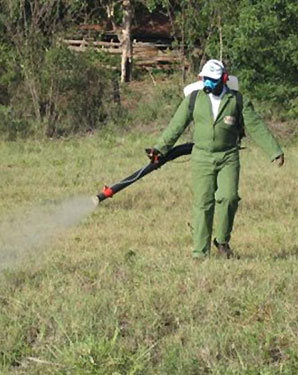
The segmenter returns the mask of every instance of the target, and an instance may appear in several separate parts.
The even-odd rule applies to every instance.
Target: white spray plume
[[[17,218],[13,218],[8,221],[0,223],[0,270],[17,265],[22,261],[36,249],[40,250],[46,246],[65,230],[76,225],[93,211],[96,206],[94,200],[89,197],[80,196],[69,199],[57,204],[51,204],[41,208],[34,208],[28,213],[19,214]]]

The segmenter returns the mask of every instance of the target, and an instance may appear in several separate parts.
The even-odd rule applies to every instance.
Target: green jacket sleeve
[[[259,115],[255,111],[251,102],[247,100],[244,100],[243,105],[243,110],[242,110],[245,127],[245,129],[250,136],[268,155],[272,161],[277,157],[284,153],[283,152],[279,144],[273,135]]]
[[[169,124],[167,128],[165,129],[154,147],[158,150],[164,155],[173,147],[175,143],[178,139],[185,129],[189,124],[191,120],[191,117],[189,113],[189,104],[190,96],[187,96],[181,103]]]

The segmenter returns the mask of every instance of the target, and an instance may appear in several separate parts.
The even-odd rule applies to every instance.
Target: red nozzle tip
[[[105,186],[102,191],[102,192],[106,198],[109,198],[113,196],[113,191],[110,187],[106,186]]]

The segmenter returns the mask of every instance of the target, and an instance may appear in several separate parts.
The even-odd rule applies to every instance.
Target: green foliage
[[[0,105],[0,136],[3,136],[9,140],[16,140],[17,136],[23,137],[27,137],[29,134],[27,124],[16,116],[15,115],[14,110],[15,109],[10,106],[8,106]]]
[[[113,97],[114,92],[113,81],[118,79],[117,74],[113,71],[106,69],[104,65],[114,62],[106,56],[91,50],[83,54],[78,54],[69,50],[64,46],[57,46],[47,50],[34,68],[34,72],[21,66],[21,57],[17,58],[18,65],[12,69],[12,61],[8,59],[9,54],[7,54],[6,66],[0,84],[3,88],[2,103],[1,111],[2,115],[0,130],[3,135],[7,135],[10,140],[20,136],[27,136],[31,134],[53,136],[69,135],[75,133],[83,133],[94,130],[102,126],[109,120],[113,120],[118,109]],[[36,116],[36,106],[41,119],[38,124]],[[32,97],[35,92],[36,96]]]
[[[16,1],[4,1],[3,6],[0,10],[6,36],[0,46],[0,90],[0,104],[7,106],[1,108],[3,116],[0,126],[2,135],[7,135],[10,140],[19,136],[38,135],[59,136],[73,133],[91,131],[99,127],[109,119],[114,118],[113,89],[113,81],[117,80],[117,74],[103,65],[116,65],[114,60],[91,50],[84,54],[76,54],[59,45],[58,36],[63,39],[63,35],[58,32],[67,20],[67,16],[72,16],[76,9],[78,18],[85,6],[77,10],[78,4],[52,0],[20,4]]]
[[[18,71],[16,68],[16,54],[13,48],[6,43],[0,43],[0,105],[8,105],[10,100],[10,91],[18,80],[19,79],[18,75]]]
[[[103,67],[101,63],[101,54],[93,51],[92,50],[84,54],[78,54],[74,53],[62,46],[62,47],[53,48],[45,54],[45,60],[40,74],[42,91],[41,97],[45,118],[47,125],[47,134],[51,136],[56,135],[75,133],[95,130],[104,124],[111,114],[113,110],[113,89],[112,84],[113,74]]]
[[[298,4],[296,0],[254,1],[244,0],[239,3],[235,17],[223,24],[223,30],[226,60],[232,71],[238,75],[243,90],[250,93],[256,100],[269,102],[276,112],[293,119],[297,110],[295,99],[298,93],[297,78],[298,74],[297,35],[297,24]],[[216,40],[210,44],[210,52],[216,50]]]
[[[169,100],[156,90],[143,106],[134,113],[131,108],[136,106],[128,102],[130,98],[122,87],[122,106],[114,105],[113,86],[118,79],[119,60],[91,51],[78,55],[66,51],[58,42],[66,35],[70,35],[80,22],[108,22],[107,6],[113,6],[115,23],[120,24],[122,13],[121,2],[99,1],[95,3],[89,0],[79,1],[59,0],[28,2],[30,1],[4,0],[0,6],[0,99],[2,118],[0,126],[1,133],[12,139],[17,137],[36,134],[52,136],[64,135],[96,129],[109,121],[121,125],[139,119],[141,123],[163,120],[161,108],[158,102],[165,100],[165,105],[173,108],[177,105],[175,95]],[[295,120],[298,112],[297,93],[298,60],[297,45],[297,24],[298,4],[296,0],[241,0],[236,2],[231,0],[186,1],[168,0],[135,0],[133,4],[137,15],[146,9],[153,13],[161,11],[169,16],[175,41],[174,46],[186,54],[191,66],[192,72],[197,73],[205,59],[222,57],[230,73],[238,76],[241,90],[254,99],[265,116],[276,121]],[[174,85],[168,91],[178,90]],[[135,74],[136,81],[139,76]]]
[[[176,48],[183,41],[192,68],[197,72],[202,62],[209,58],[223,59],[232,74],[236,74],[239,78],[242,90],[248,93],[258,101],[264,102],[264,107],[270,103],[273,117],[283,116],[293,120],[297,113],[297,104],[296,100],[298,92],[297,82],[298,72],[297,36],[298,4],[296,0],[255,0],[257,1],[243,0],[237,2],[230,0],[218,0],[196,2],[163,0],[164,1],[150,1],[149,5],[154,10],[154,4],[162,6],[172,15],[176,29]]]
[[[132,107],[130,111],[127,114],[129,123],[135,126],[151,125],[149,126],[153,128],[155,124],[158,126],[165,126],[169,121],[182,99],[182,88],[177,81],[179,81],[178,76],[169,77],[164,84],[154,86],[151,82],[143,81],[143,85],[148,86],[145,91],[140,87],[133,87],[125,92],[126,99]]]

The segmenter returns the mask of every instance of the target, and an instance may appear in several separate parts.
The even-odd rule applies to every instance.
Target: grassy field
[[[116,182],[147,163],[143,148],[152,145],[156,135],[130,134],[118,136],[99,134],[82,139],[36,142],[0,143],[0,328],[0,375],[35,375],[216,375],[294,375],[298,373],[298,157],[298,143],[285,145],[286,163],[282,169],[273,165],[261,151],[248,142],[248,148],[241,153],[242,167],[240,194],[242,198],[231,244],[241,259],[221,260],[212,255],[205,263],[196,263],[191,257],[191,184],[190,165],[187,157],[168,164],[94,209],[88,198],[105,185]]]

